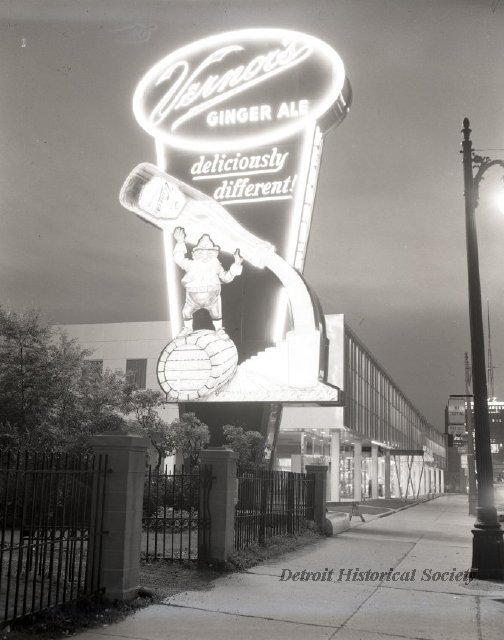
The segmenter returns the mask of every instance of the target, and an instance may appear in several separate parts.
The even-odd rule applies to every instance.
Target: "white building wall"
[[[341,429],[343,426],[343,407],[326,407],[309,405],[304,406],[289,405],[285,404],[282,411],[281,429],[298,430],[304,429],[308,430],[315,428],[327,431],[333,429]]]
[[[339,501],[340,433],[344,429],[343,420],[343,407],[307,405],[283,405],[280,431],[303,431],[309,433],[314,429],[330,437],[331,446],[330,463],[328,474],[328,481],[327,500]],[[344,386],[344,340],[345,334],[343,314],[325,315],[326,330],[329,341],[328,376],[328,382],[343,390]],[[301,461],[304,456],[292,455],[291,460],[291,471],[301,471]]]
[[[125,373],[126,369],[126,361],[130,359],[147,359],[146,380],[146,388],[150,389],[161,390],[157,380],[157,363],[161,352],[171,339],[170,323],[165,320],[155,322],[138,322],[59,325],[56,326],[65,331],[69,337],[77,339],[80,345],[92,352],[88,359],[103,361],[103,368]],[[178,405],[174,404],[167,406],[162,412],[162,418],[168,421],[178,417]]]
[[[302,429],[308,429],[315,428],[327,431],[333,429],[343,429],[343,407],[326,407],[311,405],[290,405],[285,404],[282,411],[281,430]],[[329,341],[328,382],[343,390],[344,386],[344,314],[339,314],[325,315],[326,330]]]

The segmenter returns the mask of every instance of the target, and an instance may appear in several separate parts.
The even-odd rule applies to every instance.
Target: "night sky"
[[[329,43],[342,56],[353,90],[353,106],[346,120],[326,136],[305,275],[320,298],[326,313],[344,313],[349,324],[402,390],[434,426],[443,427],[445,405],[449,394],[464,394],[464,352],[469,350],[469,333],[463,185],[460,143],[463,117],[470,117],[474,147],[492,158],[504,158],[504,3],[497,0],[391,0],[231,1],[196,0],[176,1],[82,0],[72,2],[0,1],[0,304],[16,308],[37,305],[51,323],[78,323],[164,320],[167,316],[161,233],[121,208],[117,195],[130,169],[142,161],[155,162],[154,142],[134,120],[130,102],[137,82],[149,67],[172,50],[216,32],[248,27],[280,27],[307,32]],[[503,172],[493,169],[482,184],[477,219],[485,324],[487,299],[490,306],[496,396],[504,399],[504,217],[491,202]]]

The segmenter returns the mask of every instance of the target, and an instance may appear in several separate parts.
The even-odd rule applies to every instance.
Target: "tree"
[[[97,371],[88,360],[91,353],[64,333],[44,324],[38,311],[32,309],[19,313],[0,308],[0,448],[23,448],[41,451],[81,453],[88,451],[91,436],[105,432],[131,430],[149,437],[158,457],[158,468],[164,456],[179,451],[190,466],[197,464],[200,450],[209,443],[209,428],[192,414],[188,413],[169,424],[160,417],[158,410],[164,403],[163,393],[153,390],[139,390],[126,383],[123,375],[108,371]]]
[[[77,341],[43,323],[38,311],[32,309],[19,313],[0,308],[0,447],[5,448],[26,448],[38,450],[67,451],[85,451],[91,434],[123,429],[126,422],[120,411],[123,394],[124,381],[120,375],[110,372],[102,374],[92,370],[86,359],[91,353],[78,345]]]
[[[265,441],[261,433],[254,431],[245,431],[241,426],[225,425],[223,429],[224,438],[227,445],[233,450],[239,454],[238,465],[241,471],[250,471],[258,466],[262,461],[264,454]]]
[[[181,417],[171,422],[166,432],[166,450],[172,453],[179,452],[183,455],[184,464],[187,464],[192,468],[198,464],[200,451],[206,447],[210,440],[210,433],[207,425],[199,420],[194,413],[184,413]]]
[[[32,311],[19,316],[0,310],[0,423],[9,427],[13,438],[21,439],[30,437],[33,426],[45,412],[49,400],[51,384],[48,382],[52,374],[51,355],[47,347],[50,336],[49,329],[40,326],[36,313]]]
[[[158,410],[165,402],[164,396],[161,392],[151,389],[139,390],[130,385],[126,385],[124,392],[124,397],[121,411],[134,416],[134,421],[129,423],[133,430],[138,432],[150,439],[151,443],[157,454],[156,469],[160,467],[163,458],[172,453],[172,442],[169,436],[170,425],[160,417]]]

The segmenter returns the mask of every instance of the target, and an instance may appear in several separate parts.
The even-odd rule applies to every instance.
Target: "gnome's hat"
[[[205,250],[212,250],[218,253],[220,251],[220,247],[217,245],[215,245],[208,234],[203,234],[200,238],[197,244],[192,251]]]

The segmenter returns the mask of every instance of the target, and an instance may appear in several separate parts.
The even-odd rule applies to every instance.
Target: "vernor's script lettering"
[[[234,96],[281,73],[305,60],[311,53],[311,48],[305,44],[299,44],[293,41],[283,41],[283,48],[277,48],[254,57],[246,64],[241,64],[222,73],[204,75],[208,69],[234,53],[243,51],[244,47],[238,44],[222,47],[208,55],[193,71],[188,61],[177,61],[164,70],[155,82],[156,87],[167,81],[172,81],[171,85],[151,111],[149,119],[154,126],[164,121],[170,113],[186,109],[188,110],[172,122],[171,130],[175,131],[181,124]]]

